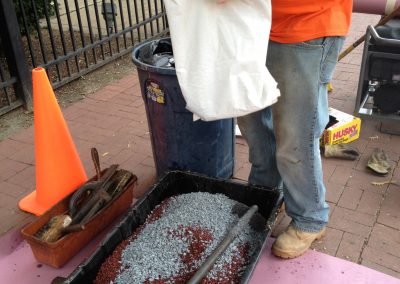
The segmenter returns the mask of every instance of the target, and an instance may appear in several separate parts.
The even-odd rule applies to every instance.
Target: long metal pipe
[[[208,272],[213,266],[218,259],[220,255],[222,255],[238,234],[243,230],[245,225],[249,222],[253,215],[258,211],[258,205],[253,205],[239,220],[237,224],[232,228],[229,231],[224,238],[218,245],[216,248],[200,267],[198,270],[186,284],[196,284],[200,283],[203,278],[205,277]]]
[[[400,6],[400,0],[353,0],[353,12],[372,14],[382,15],[386,15],[390,14],[393,10]]]

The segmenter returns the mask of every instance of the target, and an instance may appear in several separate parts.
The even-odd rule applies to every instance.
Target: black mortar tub
[[[155,207],[165,199],[174,195],[197,192],[221,193],[232,199],[250,206],[255,205],[259,207],[258,211],[267,221],[263,235],[263,241],[255,251],[248,265],[241,278],[241,283],[247,283],[250,279],[264,247],[275,223],[279,209],[283,201],[283,197],[281,191],[264,187],[250,186],[241,182],[216,178],[212,178],[202,175],[194,173],[179,171],[171,171],[162,176],[154,186],[141,198],[132,207],[125,218],[107,235],[105,239],[91,256],[77,267],[68,277],[61,282],[57,280],[57,283],[92,283],[94,280],[102,264],[106,259],[122,241],[128,238],[138,227],[144,223],[147,217]]]

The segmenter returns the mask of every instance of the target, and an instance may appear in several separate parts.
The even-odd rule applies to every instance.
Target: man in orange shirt
[[[270,107],[258,112],[238,118],[239,127],[249,146],[249,157],[252,167],[249,178],[249,183],[273,187],[283,187],[286,214],[292,218],[291,224],[275,241],[272,250],[277,257],[292,258],[302,255],[310,246],[313,241],[320,238],[325,234],[329,211],[329,207],[325,201],[325,190],[319,146],[319,139],[329,120],[327,92],[327,83],[331,80],[338,56],[349,28],[352,10],[352,0],[304,0],[300,1],[288,0],[272,0],[272,24],[267,59],[267,67],[277,82],[281,95],[277,103]]]

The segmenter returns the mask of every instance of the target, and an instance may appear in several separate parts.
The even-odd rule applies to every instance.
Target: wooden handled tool
[[[365,34],[357,40],[351,45],[344,50],[344,51],[339,54],[338,58],[338,62],[342,59],[352,51],[364,41],[366,37],[366,34]],[[377,27],[385,24],[390,20],[399,15],[400,15],[400,6],[399,6],[388,15],[381,18],[377,25],[374,26]],[[328,92],[331,92],[333,89],[332,83],[330,81],[327,86]]]
[[[88,221],[88,218],[85,218],[89,212],[94,215],[91,209],[95,206],[98,208],[102,208],[98,205],[103,199],[110,202],[111,198],[107,192],[108,187],[109,187],[113,184],[109,182],[116,172],[119,165],[111,165],[107,170],[101,178],[100,180],[92,183],[88,183],[82,187],[71,197],[69,209],[73,219],[72,224],[80,223],[84,218]],[[88,199],[85,204],[84,203],[78,211],[76,208],[76,203],[82,196],[88,192],[90,192]]]
[[[122,170],[117,171],[118,165],[112,165],[101,175],[99,156],[96,148],[91,148],[91,154],[97,176],[97,181],[88,182],[81,186],[71,197],[69,203],[69,215],[65,214],[55,216],[35,235],[42,240],[48,242],[54,242],[67,233],[79,231],[84,229],[84,224],[90,220],[95,214],[110,202],[115,195],[124,188],[129,181],[134,177],[132,173]]]
[[[338,58],[338,62],[353,50],[365,40],[366,36],[366,34],[365,34],[357,40],[351,45],[342,52],[340,54]],[[400,15],[400,6],[399,6],[388,15],[385,16],[381,18],[381,19],[375,27],[381,26],[385,24],[390,20],[399,15]]]

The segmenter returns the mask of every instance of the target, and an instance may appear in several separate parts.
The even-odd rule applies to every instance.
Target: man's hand
[[[217,0],[218,5],[219,4],[222,4],[228,1],[226,0]]]

